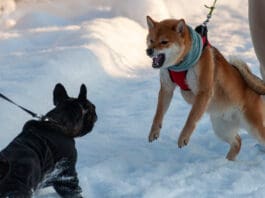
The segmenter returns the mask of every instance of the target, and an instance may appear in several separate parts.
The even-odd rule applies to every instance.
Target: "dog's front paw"
[[[160,128],[158,128],[152,127],[152,128],[149,134],[149,139],[148,137],[149,141],[150,142],[151,142],[159,138],[160,132]]]
[[[190,136],[189,138],[189,136],[182,133],[181,133],[178,140],[178,147],[181,148],[187,145],[189,141]]]

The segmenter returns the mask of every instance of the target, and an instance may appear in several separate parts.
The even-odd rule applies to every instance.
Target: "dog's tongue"
[[[153,60],[152,67],[157,68],[161,67],[163,65],[165,58],[164,54],[158,54],[157,56],[153,57]]]

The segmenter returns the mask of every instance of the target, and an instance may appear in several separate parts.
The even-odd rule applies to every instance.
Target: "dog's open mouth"
[[[158,68],[162,67],[163,64],[165,60],[165,54],[161,54],[163,53],[159,54],[153,57],[153,61],[152,66],[154,68]]]

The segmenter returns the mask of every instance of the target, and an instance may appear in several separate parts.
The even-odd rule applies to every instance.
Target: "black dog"
[[[55,108],[46,114],[43,120],[39,121],[32,120],[27,122],[24,126],[22,131],[4,150],[0,152],[0,197],[17,198],[26,198],[31,197],[33,192],[38,188],[49,186],[53,186],[57,193],[63,197],[76,198],[82,197],[75,166],[77,159],[77,153],[74,138],[86,135],[87,133],[91,131],[97,118],[95,107],[86,97],[87,91],[85,85],[81,86],[78,98],[69,98],[66,91],[62,84],[56,84],[53,94],[53,100]]]

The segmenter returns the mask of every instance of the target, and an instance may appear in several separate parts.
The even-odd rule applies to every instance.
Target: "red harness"
[[[172,81],[173,82],[179,86],[182,90],[186,90],[186,91],[190,90],[189,87],[186,82],[186,77],[187,71],[176,72],[171,70],[168,70],[170,75],[170,77]]]
[[[181,89],[186,91],[190,90],[190,89],[186,81],[186,77],[187,71],[175,72],[177,71],[168,70],[169,72],[170,77],[172,81],[173,82],[178,85]],[[206,32],[203,32],[200,30],[197,31],[197,29],[195,30],[201,35],[203,44],[203,49],[208,45],[210,45],[207,38],[207,29]]]

